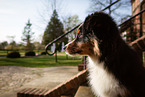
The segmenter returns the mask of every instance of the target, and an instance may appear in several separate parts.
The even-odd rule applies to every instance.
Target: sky
[[[35,32],[34,39],[34,41],[41,41],[41,36],[42,36],[47,25],[47,21],[50,19],[52,12],[52,7],[49,1],[47,0],[0,0],[0,42],[6,41],[11,42],[12,40],[13,39],[18,43],[22,42],[21,39],[24,28],[29,19],[32,24],[32,32]],[[78,15],[80,20],[83,21],[88,14],[88,10],[90,2],[88,1],[90,0],[57,0],[56,8],[58,11],[58,15],[61,17],[69,15]],[[10,36],[14,36],[14,38],[10,38],[12,37]],[[44,20],[48,20],[46,21]]]
[[[21,43],[22,41],[21,39],[24,28],[29,19],[32,24],[32,32],[34,32],[35,33],[33,37],[34,41],[42,42],[42,37],[44,33],[44,31],[50,19],[54,8],[56,8],[57,11],[60,19],[61,19],[67,16],[78,15],[80,20],[83,22],[88,15],[89,14],[90,4],[90,0],[56,0],[56,7],[52,6],[54,0],[0,0],[0,43],[4,41],[8,41],[9,43],[13,40],[17,41],[15,42],[17,43]],[[122,11],[123,10],[118,10],[120,11],[125,13],[129,13],[131,14],[131,10],[128,12],[128,11],[125,6],[125,9]],[[13,36],[14,38],[10,37]],[[114,17],[117,18],[119,17]]]

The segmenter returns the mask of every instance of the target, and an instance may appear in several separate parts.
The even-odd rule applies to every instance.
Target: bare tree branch
[[[122,0],[120,1],[114,5],[112,6],[107,10],[105,12],[109,14],[115,18],[116,18],[121,21],[121,18],[126,16],[127,15],[131,15],[131,12],[129,12],[131,9],[131,4],[130,0]],[[106,6],[112,4],[110,3],[117,1],[115,0],[90,0],[91,4],[90,2],[90,8],[89,12],[93,12],[101,10],[104,6],[105,5]],[[96,3],[97,5],[98,6],[95,5]],[[129,10],[128,11],[128,12],[125,11]],[[125,12],[127,13],[124,13]]]
[[[121,2],[120,4],[111,10],[113,12],[117,9],[121,7]]]

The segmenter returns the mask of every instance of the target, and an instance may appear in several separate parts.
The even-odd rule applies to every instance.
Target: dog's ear
[[[106,27],[104,30],[104,25],[105,27],[104,22],[104,21],[101,16],[92,14],[93,15],[90,15],[86,18],[84,23],[84,27],[82,27],[86,30],[83,32],[88,33],[92,33],[92,31],[94,35],[99,39],[101,39],[102,38],[104,34],[102,34],[106,31],[103,31],[107,29]]]
[[[106,34],[108,27],[105,27],[106,23],[105,25],[104,22],[99,20],[98,18],[94,16],[90,21],[89,26],[90,24],[89,30],[94,33],[96,37],[100,40],[105,39],[102,37],[105,37],[107,33]]]
[[[87,29],[89,30],[93,30],[97,28],[101,28],[102,26],[101,22],[100,22],[96,16],[93,16],[88,19],[86,19],[87,25]]]

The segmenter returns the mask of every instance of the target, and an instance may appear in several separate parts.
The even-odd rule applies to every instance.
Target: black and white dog
[[[103,97],[145,97],[145,70],[141,61],[136,52],[124,42],[119,33],[119,32],[118,28],[116,24],[110,16],[102,12],[94,12],[96,13],[90,15],[86,18],[84,23],[78,28],[78,34],[75,40],[71,42],[67,45],[66,52],[71,55],[84,55],[88,56],[88,63],[89,77],[90,86],[92,87],[92,91],[98,96]]]

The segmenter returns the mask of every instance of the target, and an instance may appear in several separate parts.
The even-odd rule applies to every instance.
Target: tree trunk
[[[66,59],[68,59],[68,55],[66,53]]]
[[[55,61],[57,64],[57,49],[58,45],[59,44],[55,43]]]
[[[111,7],[109,7],[109,15],[111,15],[111,11],[112,13],[111,8]],[[112,4],[112,0],[110,0],[109,3],[110,4]]]
[[[55,56],[55,61],[57,64],[57,51],[56,49]]]

